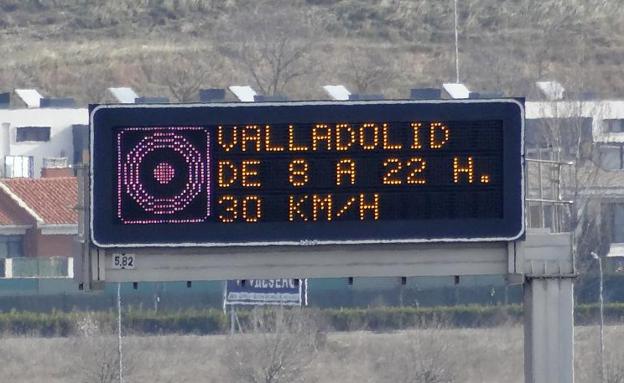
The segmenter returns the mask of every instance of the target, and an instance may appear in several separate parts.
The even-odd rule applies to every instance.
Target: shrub
[[[443,324],[450,327],[490,327],[513,323],[521,323],[523,314],[521,305],[496,306],[471,306],[433,307],[385,307],[361,308],[322,309],[315,311],[315,316],[319,317],[326,326],[336,331],[368,330],[373,331],[389,331],[408,328],[430,328]],[[11,311],[0,314],[0,333],[17,335],[56,336],[80,335],[93,329],[104,334],[116,330],[116,313],[112,311],[88,312],[67,312],[53,311],[49,313],[40,313]],[[183,334],[225,334],[229,328],[227,316],[220,310],[214,309],[153,312],[149,310],[133,310],[124,312],[123,325],[125,333],[148,334],[178,333]],[[595,304],[575,306],[575,320],[578,325],[596,324],[599,317],[599,306]],[[614,303],[605,306],[605,317],[607,322],[620,323],[624,321],[624,303]],[[237,314],[240,327],[247,328],[253,324],[252,310],[239,308]]]

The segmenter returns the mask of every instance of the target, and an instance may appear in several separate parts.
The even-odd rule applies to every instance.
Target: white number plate
[[[136,264],[135,256],[131,254],[113,254],[112,259],[112,269],[134,269]]]

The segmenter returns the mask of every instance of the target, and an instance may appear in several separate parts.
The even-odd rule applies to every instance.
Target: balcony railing
[[[17,258],[8,258],[0,259],[0,278],[73,278],[73,257],[19,257]]]

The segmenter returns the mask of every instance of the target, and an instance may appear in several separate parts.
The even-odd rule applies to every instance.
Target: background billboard
[[[227,305],[307,305],[307,279],[250,279],[248,280],[229,280],[226,282],[225,303]]]

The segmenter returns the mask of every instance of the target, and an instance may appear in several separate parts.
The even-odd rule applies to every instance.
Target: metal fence
[[[560,151],[549,148],[527,150],[526,167],[526,204],[527,224],[528,228],[547,228],[554,232],[560,232],[569,231],[568,222],[571,216],[577,187],[574,162],[560,160]]]

